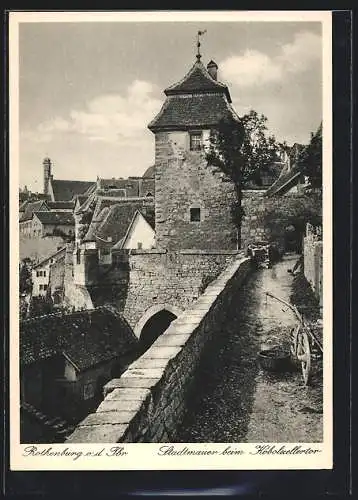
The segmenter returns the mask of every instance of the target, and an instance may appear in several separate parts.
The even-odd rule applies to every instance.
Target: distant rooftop
[[[74,218],[71,212],[55,211],[40,211],[38,212],[34,212],[34,215],[39,219],[42,224],[55,225],[74,225],[75,223]]]
[[[34,212],[47,211],[49,211],[47,204],[47,202],[43,200],[39,200],[39,201],[32,202],[28,202],[23,206],[24,212],[20,219],[20,222],[31,220]]]
[[[20,323],[20,362],[23,366],[64,354],[72,363],[78,371],[83,371],[103,362],[128,354],[134,350],[138,341],[128,323],[119,312],[109,307],[100,307],[95,309],[66,314],[54,314],[26,320]]]
[[[56,180],[52,179],[51,183],[53,191],[55,201],[69,201],[73,199],[77,195],[84,195],[90,188],[95,186],[96,182],[83,181],[61,180]]]
[[[145,178],[154,178],[155,176],[155,165],[152,165],[145,171],[142,177]]]

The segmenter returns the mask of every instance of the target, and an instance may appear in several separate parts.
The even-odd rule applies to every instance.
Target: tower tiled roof
[[[159,129],[168,130],[183,130],[195,127],[212,127],[216,125],[220,119],[225,117],[234,119],[236,121],[240,120],[238,116],[232,107],[230,94],[227,86],[211,77],[208,71],[200,61],[197,61],[185,77],[179,82],[167,88],[164,92],[167,97],[159,113],[147,127],[154,132]]]
[[[170,86],[164,92],[167,96],[195,92],[220,92],[225,94],[229,102],[231,102],[230,94],[227,86],[219,81],[213,79],[203,64],[199,61],[197,61],[181,81]]]
[[[216,125],[221,118],[226,117],[231,117],[238,121],[239,119],[232,107],[223,94],[196,94],[189,96],[184,95],[180,96],[168,96],[160,112],[149,125],[149,129],[153,131],[160,128],[171,129],[188,129],[196,126],[209,127]]]

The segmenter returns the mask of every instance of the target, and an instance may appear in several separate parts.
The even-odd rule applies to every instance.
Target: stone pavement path
[[[283,305],[271,299],[266,300],[265,291],[269,291],[288,301],[293,277],[286,270],[292,268],[297,259],[296,255],[288,255],[271,269],[265,269],[255,272],[241,289],[237,298],[238,306],[227,319],[225,329],[209,347],[204,354],[190,400],[190,405],[188,414],[179,431],[177,442],[317,442],[322,441],[322,380],[320,368],[317,364],[311,387],[304,387],[300,371],[294,371],[275,375],[260,370],[257,361],[257,353],[262,347],[277,343],[285,343],[290,326],[297,323],[293,313]]]

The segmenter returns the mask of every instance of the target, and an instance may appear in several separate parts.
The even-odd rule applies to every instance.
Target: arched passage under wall
[[[139,339],[139,343],[138,347],[139,351],[139,355],[143,354],[169,326],[182,312],[181,308],[165,304],[152,306],[152,307],[148,309],[138,322],[134,328],[134,333]]]

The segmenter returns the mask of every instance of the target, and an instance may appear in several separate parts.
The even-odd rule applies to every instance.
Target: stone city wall
[[[125,317],[134,330],[136,325],[146,311],[155,306],[166,305],[184,310],[203,293],[207,285],[217,277],[238,255],[238,251],[215,251],[183,250],[176,252],[169,252],[154,250],[132,250],[129,256],[129,282],[127,296],[123,313]]]
[[[85,418],[66,441],[69,443],[163,442],[175,441],[176,431],[184,416],[186,409],[186,402],[203,349],[213,336],[221,334],[226,315],[238,290],[251,270],[251,259],[241,258],[230,264],[206,289],[203,295],[187,310],[174,321],[169,327],[140,358],[130,365],[120,378],[111,380],[104,388],[105,398],[96,411]]]
[[[304,239],[303,251],[304,257],[304,273],[307,280],[311,286],[314,293],[319,300],[321,306],[323,303],[323,243],[321,239],[321,232],[319,227],[318,232],[309,224],[308,224],[305,238]]]
[[[283,252],[285,241],[284,243],[285,229],[287,225],[294,224],[304,234],[306,222],[320,220],[322,213],[322,201],[320,196],[314,194],[306,195],[302,193],[288,193],[282,196],[266,196],[264,191],[254,190],[243,190],[242,206],[245,214],[242,223],[241,237],[242,239],[242,248],[246,249],[247,245],[251,242],[264,239],[276,242]]]
[[[224,182],[224,175],[208,165],[202,152],[194,152],[189,150],[189,134],[185,132],[162,132],[156,134],[155,202],[156,234],[156,245],[158,249],[167,249],[171,250],[186,249],[220,250],[224,249],[235,250],[238,244],[238,236],[236,227],[232,220],[231,207],[236,199],[235,191],[233,182]],[[191,219],[191,210],[200,210],[199,221]]]

